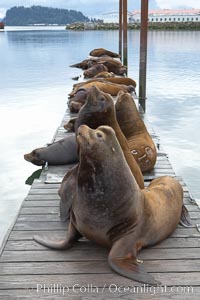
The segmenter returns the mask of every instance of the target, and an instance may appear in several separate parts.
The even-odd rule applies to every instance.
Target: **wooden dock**
[[[196,224],[200,224],[200,209],[191,199],[187,188],[182,179],[178,178],[184,188],[184,200],[194,224],[192,228],[178,227],[171,237],[156,246],[140,251],[139,259],[144,260],[144,264],[148,272],[152,273],[156,279],[162,282],[162,287],[153,287],[135,282],[120,276],[110,269],[107,262],[108,251],[83,238],[69,251],[57,251],[48,249],[33,241],[33,234],[44,234],[53,238],[58,239],[66,235],[67,224],[60,221],[58,214],[59,210],[59,202],[58,189],[61,183],[45,183],[47,176],[56,175],[61,178],[71,166],[49,166],[47,170],[43,170],[39,180],[35,180],[22,206],[18,216],[8,236],[1,254],[0,261],[0,300],[25,299],[92,299],[107,300],[115,298],[124,299],[179,299],[184,300],[193,299],[200,300],[200,233],[197,228]],[[154,178],[165,175],[176,176],[166,154],[159,147],[157,163],[153,171],[145,175],[145,186]],[[55,141],[68,135],[62,126],[71,116],[67,110],[61,125],[54,136]],[[157,144],[159,139],[146,121],[147,128]]]

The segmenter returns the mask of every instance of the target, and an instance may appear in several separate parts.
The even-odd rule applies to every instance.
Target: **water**
[[[8,227],[14,220],[21,204],[29,189],[24,181],[39,168],[23,160],[23,154],[50,142],[57,127],[60,123],[66,108],[67,94],[71,89],[73,82],[71,78],[79,75],[81,70],[69,67],[69,65],[80,61],[86,57],[91,49],[99,47],[104,47],[117,52],[118,44],[118,31],[99,31],[73,32],[65,31],[63,27],[17,28],[8,27],[5,32],[0,32],[0,68],[1,72],[0,89],[0,130],[1,144],[0,159],[1,163],[0,182],[1,187],[0,196],[0,243]],[[200,178],[200,136],[198,131],[200,127],[199,71],[200,63],[199,59],[200,47],[200,32],[186,31],[173,32],[163,31],[149,33],[148,53],[147,108],[148,118],[151,122],[156,132],[161,138],[161,142],[169,156],[176,173],[184,178],[194,196],[200,198],[199,184]],[[139,31],[130,31],[129,36],[129,76],[138,81]]]

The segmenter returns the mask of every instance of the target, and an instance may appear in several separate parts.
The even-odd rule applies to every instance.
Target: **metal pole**
[[[123,9],[122,2],[123,0],[119,0],[119,53],[122,59],[122,7]]]
[[[139,102],[145,112],[146,106],[146,76],[147,56],[147,42],[148,22],[148,0],[141,0],[141,20],[140,39],[140,56],[139,75]]]
[[[123,0],[123,63],[126,67],[128,63],[127,50],[127,0]]]

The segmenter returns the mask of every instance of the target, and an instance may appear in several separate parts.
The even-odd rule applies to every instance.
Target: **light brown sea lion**
[[[95,77],[94,75],[94,78],[111,78],[115,77],[115,74],[111,72],[102,72],[98,73]]]
[[[115,131],[120,144],[124,153],[125,157],[133,175],[134,175],[137,182],[140,188],[144,188],[144,181],[142,173],[138,165],[132,155],[128,146],[128,143],[119,126],[116,117],[115,108],[113,98],[108,94],[103,92],[94,85],[90,90],[88,94],[86,103],[80,110],[77,119],[75,123],[75,131],[77,135],[79,126],[84,124],[94,129],[101,125],[107,125],[112,127]]]
[[[95,77],[88,80],[87,83],[96,82],[96,81],[103,82],[110,82],[116,84],[120,84],[127,85],[127,86],[131,85],[135,87],[136,87],[136,82],[132,78],[126,77],[114,77],[114,76],[111,78],[106,77],[104,78],[97,78]],[[77,90],[84,85],[87,82],[83,81],[75,84],[73,84],[73,91]],[[115,73],[110,73],[113,74]],[[110,74],[109,72],[108,74]],[[106,73],[107,75],[107,72]]]
[[[134,101],[132,97],[127,93],[120,91],[115,106],[117,118],[118,123],[128,142],[129,147],[133,155],[141,168],[142,172],[149,171],[153,169],[156,162],[157,154],[156,148],[154,143],[143,121],[140,116]]]
[[[81,89],[89,89],[93,86],[95,85],[97,87],[102,91],[106,93],[108,93],[113,96],[117,96],[118,92],[121,90],[123,90],[125,92],[134,92],[135,90],[134,86],[130,85],[129,86],[121,84],[117,84],[105,81],[95,80],[97,81],[93,81],[87,82],[80,86]],[[70,98],[76,96],[74,95],[78,92],[79,88],[76,88],[80,85],[75,85],[75,87],[69,95]]]
[[[138,252],[144,247],[151,246],[161,241],[169,236],[176,228],[182,216],[187,219],[187,212],[183,205],[183,191],[181,185],[173,178],[166,176],[153,180],[147,189],[141,191],[136,182],[134,177],[131,173],[113,129],[106,126],[102,126],[95,130],[93,130],[84,125],[78,129],[79,159],[80,163],[77,171],[76,192],[73,202],[67,235],[65,240],[57,241],[52,241],[38,236],[34,236],[34,240],[47,247],[55,249],[69,249],[83,236],[101,245],[110,249],[108,260],[109,265],[114,271],[123,276],[137,281],[153,285],[160,284],[152,275],[148,274],[143,266],[138,262],[137,257]]]
[[[86,70],[85,70],[83,74],[85,78],[91,78],[98,74],[98,73],[102,72],[106,72],[108,71],[107,67],[103,64],[96,64],[94,65]]]
[[[104,55],[110,56],[111,57],[120,58],[120,55],[117,53],[107,50],[103,48],[96,48],[98,49],[94,49],[88,54],[95,57],[100,57]]]
[[[43,166],[47,162],[51,165],[60,165],[74,163],[78,161],[77,146],[75,135],[71,135],[67,137],[49,145],[45,147],[39,148],[34,149],[33,151],[29,153],[24,155],[24,159],[27,161],[32,163],[38,166]]]
[[[106,78],[103,80],[114,83],[119,84],[127,85],[127,86],[131,85],[135,87],[136,87],[136,81],[128,77],[116,77],[112,78]]]

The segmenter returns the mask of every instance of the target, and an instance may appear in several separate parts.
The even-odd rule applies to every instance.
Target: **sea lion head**
[[[76,131],[77,131],[80,125],[86,124],[92,128],[95,129],[100,125],[109,124],[115,116],[115,110],[114,103],[113,99],[111,95],[103,92],[101,90],[94,86],[92,86],[89,91],[87,96],[87,100],[84,106],[80,109],[78,117],[75,126]]]
[[[111,127],[107,126],[100,126],[96,129],[92,129],[90,128],[86,125],[81,125],[78,129],[77,135],[77,139],[79,150],[80,160],[81,162],[81,157],[84,157],[84,160],[91,159],[89,160],[93,159],[96,161],[100,160],[109,161],[109,158],[115,154],[120,147],[118,140],[117,140],[115,132]]]
[[[36,149],[29,153],[24,155],[24,159],[29,162],[33,163],[35,165],[40,166],[44,166],[46,162],[46,161],[40,158],[40,150],[43,148],[39,148],[37,149]]]
[[[124,92],[123,90],[120,90],[117,95],[116,107],[118,103],[123,102],[123,103],[131,101],[132,103],[133,99],[132,97],[128,92]],[[131,88],[134,86],[128,86]]]

